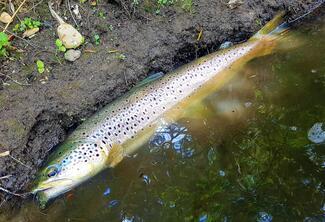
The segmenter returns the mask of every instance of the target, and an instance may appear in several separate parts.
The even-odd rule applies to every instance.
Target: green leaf
[[[7,52],[5,48],[3,48],[1,49],[0,47],[0,57],[5,56],[7,56]]]
[[[38,68],[44,68],[44,64],[41,60],[37,60],[37,62],[36,63]]]
[[[44,72],[45,70],[43,61],[39,60],[36,61],[37,69],[40,74]]]
[[[23,18],[25,19],[19,23],[21,24],[16,24],[13,30],[13,31],[18,32],[16,31],[22,32],[26,30],[27,29],[37,28],[41,26],[42,24],[41,22],[37,20],[33,20],[32,18],[26,17],[27,18]]]
[[[60,48],[63,44],[61,40],[60,39],[56,39],[55,43],[58,48]]]
[[[43,68],[38,68],[38,72],[41,74],[46,70]]]
[[[60,46],[59,49],[59,51],[64,52],[66,51],[66,48],[64,46]]]
[[[100,44],[100,37],[97,33],[96,35],[94,35],[95,44],[98,45]]]
[[[9,39],[6,33],[2,32],[0,32],[0,46],[4,46],[8,44],[9,40]]]

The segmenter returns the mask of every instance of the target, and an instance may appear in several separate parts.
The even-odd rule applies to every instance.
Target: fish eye
[[[49,166],[47,170],[47,176],[50,177],[56,176],[59,171],[59,168],[57,166],[53,165],[51,166]]]

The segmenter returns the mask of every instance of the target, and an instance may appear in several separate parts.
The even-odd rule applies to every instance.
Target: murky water
[[[137,154],[127,158],[114,169],[106,170],[85,184],[55,201],[45,211],[40,211],[33,202],[26,203],[22,209],[10,218],[14,221],[120,221],[126,222],[137,221],[255,221],[263,222],[278,221],[325,221],[325,24],[318,24],[296,31],[297,36],[306,43],[295,49],[282,50],[275,54],[253,60],[226,86],[187,111],[189,117],[171,125],[161,126],[147,144],[140,149]]]

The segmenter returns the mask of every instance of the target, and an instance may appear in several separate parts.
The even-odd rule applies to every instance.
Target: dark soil
[[[239,42],[247,39],[280,10],[286,10],[290,19],[295,18],[303,14],[312,8],[316,1],[306,0],[293,1],[289,0],[245,0],[243,4],[234,9],[229,9],[226,4],[219,0],[195,0],[191,12],[184,11],[181,7],[173,6],[163,7],[158,15],[151,12],[146,12],[144,7],[135,10],[126,2],[101,2],[97,7],[91,7],[89,3],[79,4],[79,9],[82,15],[80,29],[87,41],[82,47],[83,54],[81,58],[73,63],[63,61],[63,53],[55,56],[56,22],[52,19],[44,2],[28,13],[20,14],[21,18],[28,15],[43,21],[46,25],[33,39],[29,40],[35,47],[28,45],[19,39],[15,39],[12,44],[25,52],[13,53],[15,60],[2,60],[0,64],[0,72],[21,83],[29,83],[29,86],[22,86],[1,75],[0,79],[4,84],[0,85],[0,153],[9,150],[12,156],[31,168],[26,167],[9,156],[0,158],[0,176],[13,175],[6,179],[0,179],[0,186],[9,190],[20,193],[27,192],[30,187],[36,173],[49,154],[54,150],[56,145],[63,141],[68,133],[86,118],[128,90],[137,82],[152,72],[160,71],[167,72],[178,66],[210,52],[217,50],[220,44],[226,41]],[[0,210],[17,204],[19,199],[5,193],[0,193]],[[37,59],[43,60],[48,71],[42,74],[37,73],[35,63]],[[70,24],[74,24],[64,2],[57,10],[68,19]],[[111,49],[117,49],[127,57],[123,60],[117,58],[118,53],[110,53]],[[100,35],[100,44],[96,45],[92,39],[95,34]],[[202,40],[196,41],[200,30],[203,30]],[[104,12],[105,18],[98,17],[99,11]]]

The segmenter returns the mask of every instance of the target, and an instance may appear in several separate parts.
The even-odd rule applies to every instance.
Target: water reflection
[[[273,216],[265,212],[259,212],[257,220],[257,222],[272,222],[273,217],[271,217]]]
[[[325,130],[322,128],[325,128],[325,126],[323,126],[323,123],[317,122],[312,127],[308,132],[308,139],[313,142],[318,144],[321,143],[325,142]]]
[[[188,133],[188,129],[185,127],[180,125],[180,124],[172,123],[174,124],[167,125],[163,125],[158,128],[155,133],[152,137],[149,142],[149,146],[150,152],[155,152],[159,151],[163,149],[169,149],[169,148],[173,149],[176,153],[181,155],[183,158],[187,158],[192,157],[194,153],[194,149],[192,148],[193,144],[191,144],[192,138],[192,136]]]

